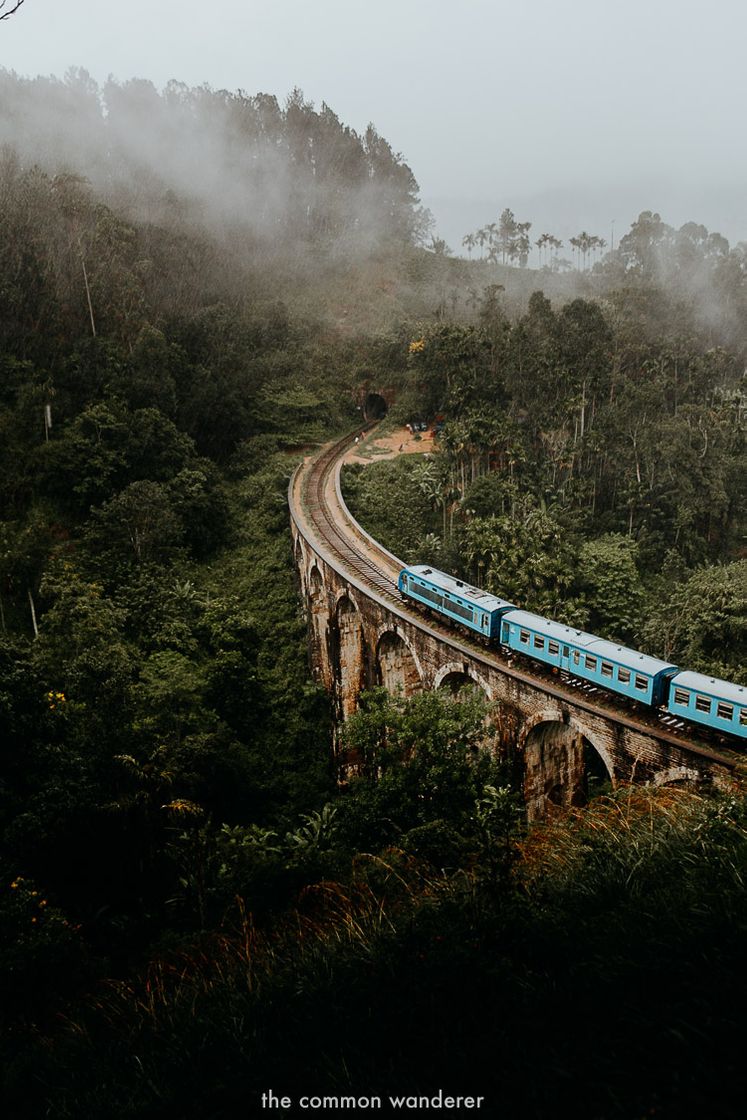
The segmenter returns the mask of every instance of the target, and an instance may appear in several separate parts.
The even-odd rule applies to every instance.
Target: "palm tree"
[[[530,241],[528,232],[531,227],[532,222],[522,222],[517,224],[517,234],[512,247],[512,258],[518,258],[519,264],[522,268],[526,267],[529,255],[530,247]]]
[[[489,250],[488,259],[494,261],[496,260],[496,242],[498,234],[498,226],[494,223],[490,223],[485,227],[489,245]]]
[[[557,259],[559,250],[563,247],[563,241],[552,235],[549,235],[548,245],[553,249],[553,265],[557,267]]]
[[[477,238],[475,234],[469,233],[463,237],[462,244],[467,250],[471,260],[471,253],[477,242]]]
[[[540,266],[543,267],[543,255],[546,259],[548,246],[551,240],[551,235],[547,233],[543,233],[537,240],[535,244],[539,251]]]
[[[600,253],[606,248],[607,244],[606,240],[598,236],[594,236],[592,239],[593,244],[592,247],[594,253]]]

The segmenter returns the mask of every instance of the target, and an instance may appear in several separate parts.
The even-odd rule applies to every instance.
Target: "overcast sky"
[[[743,114],[747,103],[747,6],[740,0],[431,0],[149,0],[26,0],[21,10],[0,25],[0,65],[22,75],[53,74],[61,78],[70,66],[84,66],[95,79],[142,77],[161,87],[170,79],[234,90],[275,93],[281,101],[295,85],[318,105],[325,100],[344,122],[361,131],[370,120],[409,163],[447,241],[457,250],[463,234],[495,218],[507,204],[538,233],[547,230],[567,237],[583,228],[610,239],[613,220],[617,239],[642,208],[656,209],[673,225],[696,219],[734,240],[747,240],[747,147]]]

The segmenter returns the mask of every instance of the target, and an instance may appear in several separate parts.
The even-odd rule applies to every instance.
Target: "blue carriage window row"
[[[474,615],[473,610],[454,600],[449,599],[446,609],[470,622],[474,621]]]
[[[419,583],[414,586],[418,595],[439,606],[443,606],[443,596],[429,587]]]

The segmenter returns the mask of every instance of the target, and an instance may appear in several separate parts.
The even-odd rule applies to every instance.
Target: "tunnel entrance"
[[[366,395],[363,407],[363,413],[365,421],[375,421],[383,419],[386,415],[388,410],[384,397],[376,393],[371,392]]]

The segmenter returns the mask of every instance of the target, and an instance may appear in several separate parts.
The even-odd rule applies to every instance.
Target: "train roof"
[[[596,636],[520,609],[514,609],[504,614],[504,621],[509,621],[546,635],[556,640],[577,646],[585,647],[598,640]]]
[[[487,611],[491,611],[513,606],[509,602],[488,592],[473,586],[450,575],[433,568],[428,565],[413,565],[403,568],[403,572],[423,577],[435,586],[475,604]]]
[[[655,676],[662,672],[677,670],[677,666],[673,664],[603,639],[599,639],[589,645],[591,652],[601,658],[613,661],[635,671]]]
[[[676,670],[677,666],[601,638],[597,636],[519,609],[505,613],[504,619],[546,635],[551,638],[588,651],[593,655],[609,660],[639,672],[654,676],[666,670]]]
[[[747,705],[747,686],[739,685],[693,671],[683,671],[676,674],[672,679],[672,686],[686,688],[718,699],[722,699],[743,705]]]

